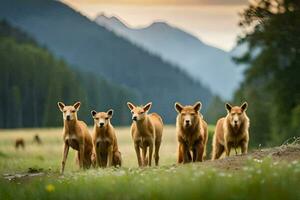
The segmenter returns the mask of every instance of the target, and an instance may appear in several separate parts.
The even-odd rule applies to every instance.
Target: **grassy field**
[[[129,128],[117,128],[117,134],[118,140],[123,159],[123,167],[118,169],[93,169],[82,171],[75,165],[74,150],[70,151],[64,176],[59,175],[62,150],[62,129],[34,129],[0,130],[0,170],[2,177],[0,181],[0,199],[97,199],[101,198],[108,199],[205,199],[300,199],[299,185],[300,181],[300,145],[293,145],[286,148],[277,148],[260,151],[255,151],[247,156],[235,156],[217,161],[206,161],[202,163],[183,165],[176,165],[176,146],[175,127],[170,126],[165,128],[160,154],[160,167],[138,168]],[[14,141],[18,137],[25,138],[26,146],[25,150],[15,150]],[[44,145],[33,144],[33,137],[36,133],[40,135]],[[209,127],[211,133],[213,127]],[[208,146],[212,146],[210,140]]]

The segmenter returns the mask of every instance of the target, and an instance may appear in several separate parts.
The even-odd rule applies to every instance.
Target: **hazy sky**
[[[239,26],[237,26],[239,18],[238,13],[242,11],[247,5],[247,0],[61,0],[63,1],[83,14],[93,19],[100,13],[104,13],[109,16],[116,16],[132,28],[149,26],[153,21],[164,21],[174,26],[184,29],[184,30],[193,34],[203,41],[209,44],[226,50],[230,50],[235,45],[236,37],[240,32]]]

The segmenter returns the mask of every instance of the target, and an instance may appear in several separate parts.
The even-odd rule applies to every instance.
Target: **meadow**
[[[160,167],[152,167],[138,168],[130,132],[128,127],[117,128],[117,135],[124,166],[118,168],[79,170],[75,163],[75,152],[70,150],[64,175],[59,175],[62,151],[62,128],[44,129],[24,129],[0,130],[0,199],[110,199],[233,199],[300,199],[299,185],[300,181],[300,147],[296,143],[283,147],[268,149],[252,150],[248,156],[233,156],[216,161],[207,161],[200,163],[181,165],[176,165],[176,150],[177,144],[176,140],[175,127],[168,125],[165,129],[160,154]],[[26,145],[25,149],[15,149],[14,142],[17,137],[24,138]],[[43,145],[33,144],[33,138],[36,133],[41,137]],[[208,144],[208,154],[210,154],[211,140]],[[214,128],[210,127],[210,136]]]

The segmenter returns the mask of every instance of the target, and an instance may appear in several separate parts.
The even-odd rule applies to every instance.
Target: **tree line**
[[[288,139],[296,136],[300,136],[300,39],[300,1],[296,0],[283,0],[279,1],[267,0],[255,0],[243,13],[240,22],[240,26],[245,30],[253,29],[253,31],[246,31],[246,34],[238,42],[248,44],[248,51],[242,56],[234,59],[239,63],[247,64],[249,66],[245,74],[245,80],[240,87],[235,96],[235,101],[238,102],[245,99],[249,100],[249,108],[248,112],[251,120],[251,131],[253,144],[260,144],[264,145],[273,144],[279,145]]]
[[[51,126],[57,126],[62,124],[61,114],[58,110],[56,102],[61,100],[67,104],[72,104],[78,100],[82,101],[82,107],[79,113],[80,118],[91,123],[92,121],[89,113],[91,109],[102,110],[114,108],[116,115],[114,118],[114,123],[120,125],[127,124],[130,120],[127,114],[128,111],[125,103],[119,103],[136,99],[136,94],[123,87],[111,83],[100,77],[90,73],[85,73],[78,71],[71,70],[67,63],[54,57],[47,49],[39,47],[36,42],[25,33],[18,29],[11,27],[6,21],[0,21],[0,58],[1,62],[0,67],[0,128],[34,127]]]

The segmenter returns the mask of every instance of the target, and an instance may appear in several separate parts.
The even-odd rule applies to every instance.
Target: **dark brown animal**
[[[25,147],[25,142],[23,138],[17,138],[15,141],[15,148],[17,149],[22,148],[24,151]]]
[[[36,134],[33,139],[33,142],[39,145],[43,144],[42,143],[42,142],[38,134]]]

